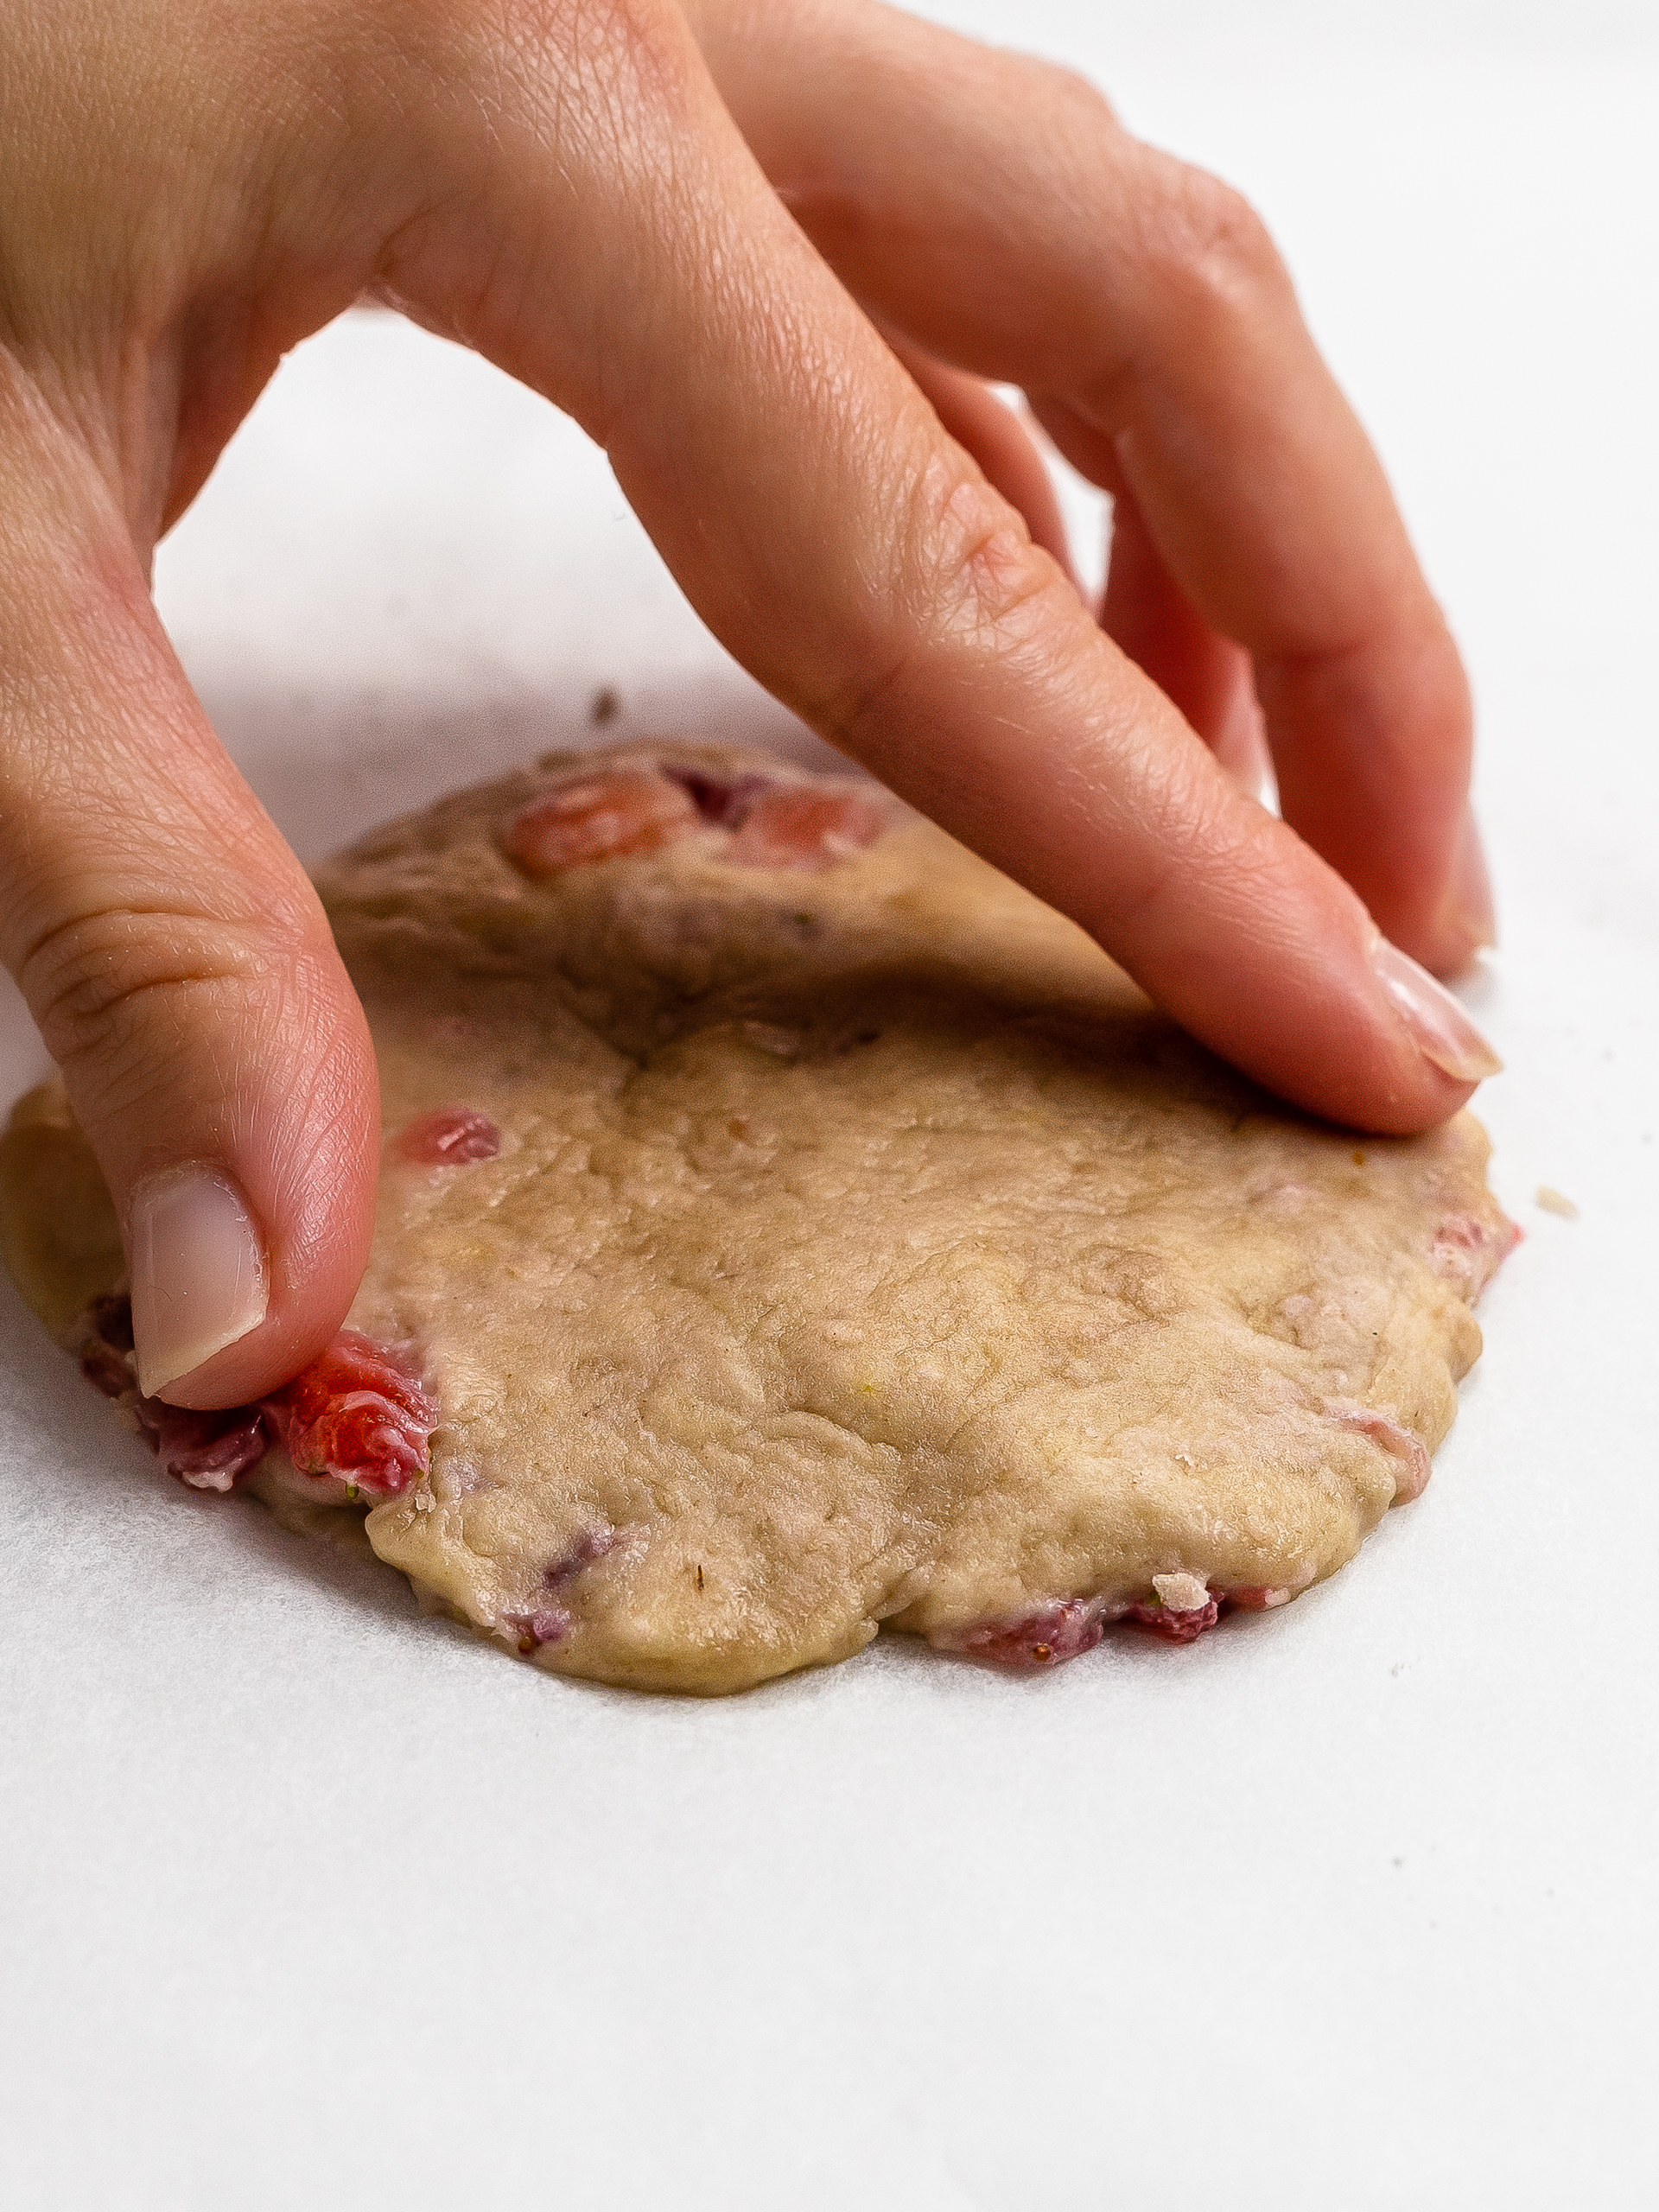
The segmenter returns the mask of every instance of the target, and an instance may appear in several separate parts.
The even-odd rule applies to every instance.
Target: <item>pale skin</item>
[[[1467,798],[1471,720],[1464,672],[1370,446],[1308,337],[1282,264],[1256,218],[1226,187],[1137,143],[1079,79],[854,0],[9,0],[0,54],[0,953],[24,990],[127,1222],[142,1355],[162,1395],[201,1407],[249,1401],[302,1366],[338,1328],[362,1274],[380,1135],[373,1056],[362,1014],[304,874],[220,748],[154,613],[150,558],[286,351],[368,290],[488,356],[586,426],[702,619],[766,686],[905,797],[1080,922],[1195,1034],[1287,1099],[1362,1128],[1410,1133],[1450,1115],[1497,1062],[1427,970],[1451,975],[1492,938],[1491,899]],[[205,1358],[159,1339],[148,1204],[195,1176],[244,1224],[264,1285]],[[985,378],[1021,386],[1046,431],[1117,504],[1104,607],[1076,588],[1041,461]],[[1282,798],[1280,821],[1251,791],[1263,730]]]

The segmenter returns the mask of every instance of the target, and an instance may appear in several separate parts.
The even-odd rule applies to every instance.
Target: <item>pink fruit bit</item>
[[[265,1455],[270,1442],[260,1409],[251,1407],[201,1410],[179,1408],[139,1394],[135,1374],[130,1298],[122,1292],[95,1298],[84,1315],[86,1332],[80,1355],[81,1373],[101,1394],[128,1405],[145,1440],[156,1453],[166,1471],[194,1490],[225,1493]]]
[[[541,1576],[543,1588],[555,1596],[567,1589],[588,1567],[607,1554],[618,1542],[618,1532],[607,1527],[579,1532],[563,1553],[546,1565]],[[518,1651],[526,1656],[540,1646],[561,1642],[575,1627],[575,1616],[562,1605],[549,1603],[501,1615],[502,1624],[516,1634]]]
[[[136,1387],[130,1356],[118,1351],[97,1339],[90,1341],[81,1351],[79,1364],[84,1378],[103,1395],[118,1400]]]
[[[565,1587],[588,1567],[613,1551],[618,1541],[617,1532],[609,1527],[580,1532],[566,1549],[543,1569],[543,1581],[547,1589],[556,1592]]]
[[[1430,1260],[1435,1272],[1472,1306],[1522,1235],[1518,1226],[1500,1215],[1495,1221],[1465,1212],[1446,1217],[1437,1227],[1430,1249]]]
[[[426,1466],[437,1412],[400,1354],[353,1331],[342,1332],[322,1354],[291,1382],[258,1404],[218,1409],[187,1409],[139,1395],[132,1371],[130,1306],[124,1294],[93,1300],[86,1316],[88,1335],[80,1357],[83,1374],[98,1389],[130,1405],[143,1433],[168,1472],[194,1490],[226,1493],[279,1441],[299,1472],[331,1477],[378,1497],[397,1494]]]
[[[1164,1640],[1180,1644],[1190,1643],[1215,1626],[1219,1617],[1221,1600],[1217,1594],[1210,1594],[1198,1605],[1170,1605],[1156,1597],[1130,1604],[1121,1617],[1152,1631]],[[1193,1579],[1182,1576],[1183,1581]]]
[[[1091,1649],[1100,1642],[1103,1635],[1102,1601],[1093,1599],[1060,1601],[1015,1619],[985,1622],[966,1629],[933,1631],[929,1639],[938,1647],[1018,1671],[1044,1671]]]
[[[525,1612],[512,1612],[501,1615],[502,1624],[516,1636],[518,1650],[526,1656],[540,1646],[561,1642],[574,1626],[573,1617],[562,1607],[545,1607]]]
[[[702,820],[713,826],[729,830],[740,826],[760,794],[773,788],[772,778],[753,772],[723,779],[689,767],[670,766],[664,772],[690,796]]]
[[[142,1431],[167,1472],[191,1489],[221,1493],[231,1491],[238,1478],[257,1465],[270,1446],[261,1410],[251,1407],[207,1411],[175,1408],[158,1400],[139,1397],[133,1407]]]
[[[602,861],[653,853],[699,830],[702,818],[691,794],[671,778],[648,768],[620,768],[561,785],[525,807],[502,833],[503,849],[525,874],[539,879]]]
[[[299,1472],[334,1477],[378,1498],[399,1494],[429,1465],[430,1434],[437,1421],[437,1411],[399,1353],[351,1330],[342,1332],[319,1357],[283,1389],[263,1402],[262,1408]]]
[[[1338,1426],[1371,1439],[1399,1464],[1393,1504],[1408,1503],[1421,1496],[1430,1478],[1431,1465],[1428,1452],[1421,1439],[1384,1412],[1351,1401],[1329,1399],[1325,1402],[1324,1414]]]
[[[1287,1587],[1280,1588],[1260,1586],[1247,1586],[1236,1588],[1224,1593],[1224,1604],[1240,1610],[1255,1611],[1276,1609],[1289,1602],[1294,1593]]]
[[[885,822],[880,804],[860,791],[822,785],[782,785],[762,794],[748,809],[734,835],[728,857],[734,864],[757,868],[814,871],[823,869],[866,849],[880,836]]]
[[[399,1158],[416,1165],[442,1166],[463,1165],[495,1158],[501,1150],[501,1135],[496,1124],[481,1112],[465,1107],[436,1108],[407,1123],[394,1140],[394,1148]]]

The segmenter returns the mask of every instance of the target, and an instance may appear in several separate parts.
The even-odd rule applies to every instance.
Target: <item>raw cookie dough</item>
[[[0,1154],[5,1256],[44,1318],[139,1414],[169,1466],[201,1487],[244,1484],[319,1524],[367,1510],[368,1541],[428,1599],[549,1669],[644,1688],[721,1693],[858,1651],[883,1624],[1010,1664],[1052,1665],[1127,1615],[1185,1641],[1225,1607],[1279,1605],[1344,1565],[1389,1506],[1418,1494],[1481,1338],[1468,1308],[1514,1235],[1484,1187],[1485,1137],[1467,1115],[1418,1140],[1357,1139],[1287,1110],[1185,1038],[1075,927],[867,784],[823,780],[731,747],[639,746],[545,760],[378,831],[321,870],[319,885],[375,1033],[387,1134],[373,1254],[340,1358],[382,1361],[376,1416],[403,1459],[328,1427],[344,1400],[326,1375],[202,1437],[134,1401],[116,1299],[113,1218],[58,1093],[23,1101]]]

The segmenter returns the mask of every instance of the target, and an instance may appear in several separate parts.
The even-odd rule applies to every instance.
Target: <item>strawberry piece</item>
[[[1276,1609],[1288,1602],[1293,1593],[1289,1589],[1260,1586],[1243,1586],[1223,1593],[1222,1602],[1224,1606],[1254,1611]]]
[[[727,856],[733,864],[758,868],[819,871],[855,854],[874,842],[885,825],[884,811],[877,801],[858,791],[805,785],[774,787],[756,798],[745,814]]]
[[[144,1439],[168,1473],[194,1490],[225,1493],[265,1455],[270,1442],[261,1410],[250,1405],[222,1409],[187,1409],[139,1394],[136,1377],[130,1300],[125,1293],[111,1293],[92,1300],[85,1316],[87,1331],[79,1361],[83,1376],[104,1395],[130,1406]]]
[[[608,1554],[618,1542],[617,1531],[608,1528],[579,1532],[563,1554],[549,1563],[543,1572],[543,1584],[550,1592],[556,1593],[567,1588],[586,1568]],[[504,1613],[502,1622],[517,1633],[518,1652],[527,1656],[541,1645],[562,1641],[575,1626],[575,1616],[562,1605],[547,1604],[523,1611]]]
[[[772,779],[761,774],[747,773],[731,779],[720,779],[696,770],[671,766],[663,772],[688,793],[702,819],[711,826],[728,829],[738,827],[747,817],[760,794],[772,788]]]
[[[516,1632],[519,1654],[527,1656],[540,1645],[561,1642],[574,1624],[571,1614],[561,1607],[546,1607],[526,1612],[508,1612],[501,1617],[503,1623]]]
[[[395,1150],[404,1160],[423,1166],[456,1166],[495,1158],[501,1150],[501,1135],[496,1124],[482,1113],[463,1107],[435,1109],[407,1123],[395,1141]]]
[[[1212,1594],[1201,1607],[1176,1610],[1154,1600],[1136,1602],[1128,1606],[1122,1618],[1145,1627],[1167,1642],[1187,1644],[1216,1625],[1220,1610],[1220,1599]]]
[[[545,1567],[543,1578],[545,1587],[555,1592],[564,1588],[589,1566],[613,1551],[619,1539],[616,1530],[606,1528],[579,1532],[565,1552]]]
[[[1323,1408],[1326,1416],[1340,1427],[1370,1438],[1399,1463],[1393,1504],[1410,1502],[1421,1495],[1431,1477],[1431,1463],[1427,1447],[1421,1438],[1382,1411],[1351,1401],[1327,1398]]]
[[[929,1638],[936,1646],[1017,1671],[1044,1671],[1091,1649],[1102,1640],[1103,1627],[1099,1599],[1071,1599],[1058,1602],[1013,1620],[990,1621],[961,1630],[936,1631]]]
[[[138,1394],[133,1371],[130,1301],[124,1293],[93,1300],[86,1314],[90,1332],[81,1352],[82,1373],[100,1392],[130,1404],[143,1434],[169,1473],[192,1489],[226,1493],[264,1456],[274,1440],[282,1444],[298,1471],[345,1480],[378,1496],[398,1493],[429,1464],[429,1437],[437,1421],[435,1408],[397,1354],[354,1331],[342,1332],[327,1349],[294,1380],[258,1404],[214,1409],[183,1408]]]
[[[93,1299],[86,1310],[86,1321],[99,1342],[119,1353],[130,1353],[135,1346],[130,1295],[124,1292],[105,1294]]]
[[[84,1378],[108,1399],[119,1400],[136,1388],[130,1355],[118,1351],[106,1344],[95,1339],[88,1342],[80,1354],[79,1365]]]
[[[378,1497],[399,1494],[429,1465],[429,1440],[438,1413],[416,1379],[391,1349],[378,1345],[359,1332],[346,1330],[294,1380],[262,1402],[262,1410],[300,1472],[330,1475]]]
[[[700,813],[690,792],[668,777],[648,769],[619,769],[560,785],[532,803],[508,824],[502,836],[503,849],[518,867],[532,877],[545,878],[575,867],[654,852],[697,830]]]
[[[167,1472],[194,1490],[225,1493],[232,1491],[238,1478],[259,1463],[270,1446],[262,1410],[251,1407],[205,1410],[177,1408],[156,1399],[138,1397],[132,1407],[143,1432]]]
[[[1523,1235],[1519,1226],[1501,1217],[1496,1224],[1467,1213],[1448,1216],[1439,1224],[1430,1248],[1430,1262],[1435,1272],[1472,1306]]]

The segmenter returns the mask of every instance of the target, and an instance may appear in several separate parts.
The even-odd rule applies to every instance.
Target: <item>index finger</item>
[[[1251,653],[1287,820],[1356,887],[1384,931],[1440,972],[1454,969],[1491,937],[1491,912],[1466,805],[1472,721],[1464,671],[1372,448],[1308,334],[1281,260],[1247,203],[1217,181],[1135,142],[1089,86],[1064,71],[980,46],[882,7],[753,0],[739,18],[710,10],[706,47],[724,95],[790,207],[855,293],[918,343],[982,375],[1022,384],[1067,456],[1100,483],[1127,482],[1160,559],[1204,618]]]

